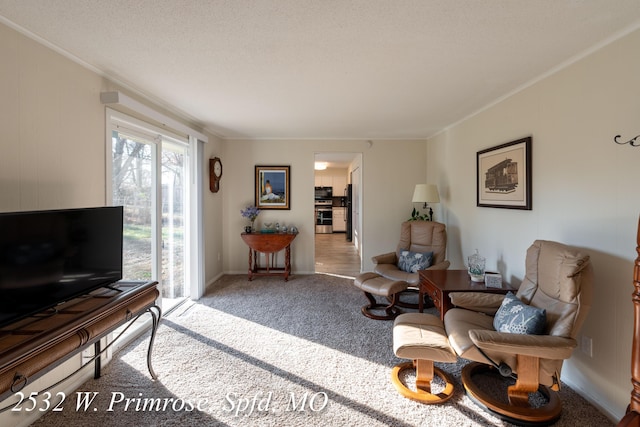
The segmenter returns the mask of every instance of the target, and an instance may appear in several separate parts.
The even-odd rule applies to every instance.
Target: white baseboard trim
[[[220,274],[215,280],[216,280],[223,275],[240,275],[244,274],[244,275],[248,274],[246,268],[245,270],[237,271],[224,271],[226,272]],[[317,273],[314,271],[300,271],[296,270],[295,272],[291,272],[289,276],[304,275],[312,275]]]

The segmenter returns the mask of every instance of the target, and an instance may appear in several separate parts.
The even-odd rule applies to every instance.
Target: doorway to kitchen
[[[352,184],[357,183],[359,188],[362,153],[334,152],[315,153],[315,177],[314,212],[316,225],[315,230],[315,273],[333,274],[341,276],[354,277],[360,273],[361,269],[360,238],[360,206],[359,189],[354,189]]]
[[[347,242],[342,233],[334,233],[332,234],[315,234],[315,272],[350,277],[356,277],[360,272],[360,257],[356,248],[353,242]]]

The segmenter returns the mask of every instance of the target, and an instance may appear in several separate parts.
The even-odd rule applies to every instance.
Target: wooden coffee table
[[[424,308],[424,300],[423,295],[426,294],[433,300],[435,307],[439,309],[441,320],[444,320],[444,316],[447,310],[453,307],[449,297],[449,293],[454,292],[479,292],[505,294],[510,291],[517,292],[517,290],[503,280],[502,287],[498,288],[486,287],[484,282],[472,282],[468,274],[467,270],[420,270],[419,273],[420,280],[419,285],[419,311],[422,312]]]

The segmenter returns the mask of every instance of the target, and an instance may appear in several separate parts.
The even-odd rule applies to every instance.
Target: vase
[[[484,282],[485,266],[486,259],[478,254],[477,249],[475,254],[468,257],[468,265],[469,263],[468,271],[472,281],[477,282]]]
[[[245,229],[245,233],[251,233],[252,231],[252,227],[250,225],[246,225],[248,226],[245,226],[244,231]]]

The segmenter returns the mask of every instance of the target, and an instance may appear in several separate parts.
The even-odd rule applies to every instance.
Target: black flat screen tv
[[[29,316],[53,314],[58,304],[88,293],[98,288],[112,284],[122,279],[123,219],[122,206],[22,212],[0,213],[0,328]]]

